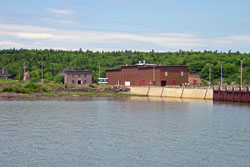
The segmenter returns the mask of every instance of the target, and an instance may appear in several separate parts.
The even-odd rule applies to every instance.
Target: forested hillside
[[[173,65],[188,65],[190,73],[200,73],[203,80],[208,80],[209,74],[209,69],[208,64],[211,64],[211,74],[212,82],[215,83],[220,81],[221,66],[220,62],[224,62],[223,67],[223,73],[224,81],[229,84],[232,82],[240,83],[240,60],[244,59],[243,64],[244,68],[243,75],[243,79],[248,84],[250,84],[250,54],[243,54],[239,52],[233,53],[229,51],[228,53],[219,53],[216,51],[190,52],[186,51],[158,53],[153,51],[151,52],[136,52],[128,51],[106,52],[94,52],[90,51],[82,52],[81,50],[77,51],[47,50],[29,50],[21,49],[20,50],[12,49],[7,50],[0,50],[0,68],[8,69],[9,73],[16,79],[21,79],[23,76],[23,66],[25,62],[26,71],[30,71],[33,78],[41,79],[41,69],[43,63],[44,74],[44,78],[48,80],[58,80],[60,74],[57,74],[64,69],[89,70],[93,71],[93,76],[95,80],[98,78],[99,62],[101,67],[101,77],[105,77],[105,69],[118,68],[122,65],[126,64],[131,65],[135,64],[139,61],[147,60],[145,62],[150,64]]]

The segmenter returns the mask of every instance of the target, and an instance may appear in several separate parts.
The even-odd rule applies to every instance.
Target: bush
[[[38,85],[31,82],[30,82],[23,87],[14,86],[4,87],[2,91],[3,92],[7,92],[22,93],[26,94],[40,92],[47,92],[49,91],[45,88],[42,88]]]
[[[91,88],[95,88],[96,86],[91,84],[87,85]]]
[[[57,83],[63,83],[64,81],[64,76],[60,74],[58,74],[54,77],[54,81]]]

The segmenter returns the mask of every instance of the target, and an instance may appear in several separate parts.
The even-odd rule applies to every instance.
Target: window
[[[184,72],[182,70],[181,75],[182,76],[184,76]]]
[[[86,80],[84,80],[84,84],[86,84]]]
[[[79,79],[81,76],[79,73],[78,75]]]
[[[72,80],[72,84],[74,84],[74,80]]]
[[[168,76],[168,72],[165,72],[165,76],[167,77]]]
[[[86,74],[84,74],[84,77],[86,77]]]
[[[72,74],[72,77],[74,77],[74,74]]]

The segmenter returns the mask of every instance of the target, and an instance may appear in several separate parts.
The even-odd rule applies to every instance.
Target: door
[[[76,83],[81,84],[82,84],[82,82],[81,78],[78,78],[78,82]]]
[[[166,86],[166,81],[161,81],[161,86]]]
[[[141,86],[145,86],[145,80],[142,80],[141,82]]]
[[[196,85],[197,84],[197,80],[193,80],[193,85]]]
[[[172,85],[176,85],[176,80],[172,80]]]

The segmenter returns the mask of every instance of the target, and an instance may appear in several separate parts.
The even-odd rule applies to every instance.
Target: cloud
[[[0,41],[0,47],[1,45],[3,46],[12,47],[10,48],[15,47],[22,47],[22,44],[11,41]]]
[[[9,39],[13,39],[13,41],[22,41],[22,47],[27,48],[36,48],[40,49],[53,48],[60,48],[72,50],[82,48],[90,50],[99,51],[127,50],[129,49],[133,50],[148,51],[152,49],[159,51],[176,51],[180,49],[185,50],[212,50],[227,51],[231,49],[246,51],[250,51],[248,46],[250,45],[250,35],[238,34],[228,36],[213,38],[203,38],[200,36],[194,34],[184,33],[134,33],[120,32],[98,31],[74,30],[57,29],[45,27],[20,25],[0,24],[0,39],[11,42]],[[0,48],[6,48],[8,45],[1,44]]]
[[[63,9],[62,9],[48,8],[46,8],[47,11],[57,14],[66,15],[70,15],[76,13],[74,11]]]
[[[45,33],[29,33],[20,32],[16,33],[13,33],[17,35],[15,36],[19,38],[30,39],[46,39],[55,37],[51,34]]]
[[[76,21],[68,20],[57,19],[47,18],[43,18],[45,19],[41,19],[47,22],[52,23],[66,24],[74,24],[75,22]]]

